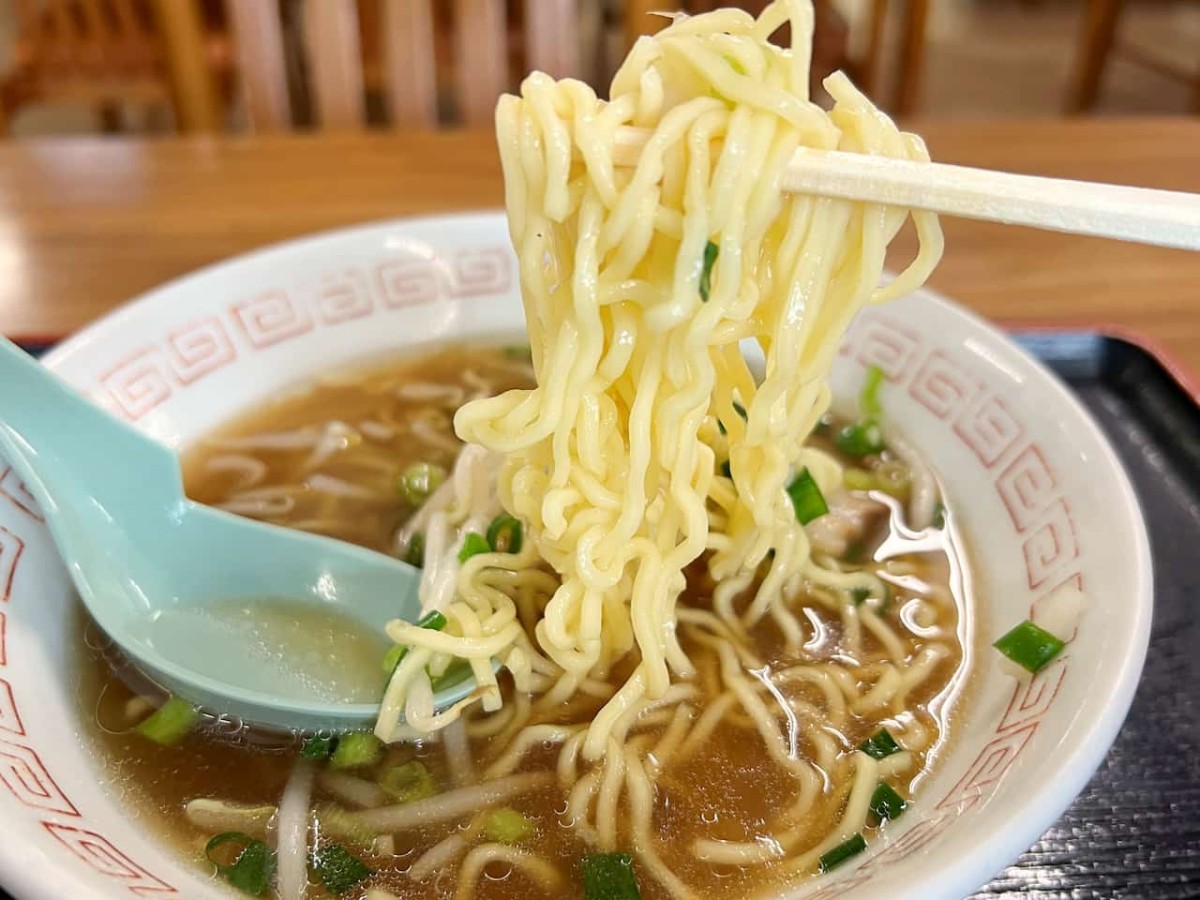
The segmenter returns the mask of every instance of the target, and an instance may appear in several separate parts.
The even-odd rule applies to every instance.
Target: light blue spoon
[[[147,675],[170,691],[203,708],[253,724],[303,730],[365,728],[374,721],[385,677],[379,665],[387,645],[382,626],[392,618],[417,619],[419,571],[390,557],[345,543],[255,522],[186,499],[176,454],[87,401],[14,345],[0,337],[0,450],[37,500],[84,603],[99,625]],[[470,679],[437,695],[438,707],[456,701],[474,686]],[[357,671],[360,676],[340,685],[325,683]],[[265,613],[266,633],[257,626],[256,604]]]

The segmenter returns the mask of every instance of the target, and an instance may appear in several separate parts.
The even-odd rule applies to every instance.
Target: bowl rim
[[[1107,465],[1116,475],[1109,490],[1120,503],[1120,518],[1129,522],[1135,541],[1132,549],[1136,588],[1121,644],[1120,666],[1101,712],[1080,725],[1081,730],[1055,762],[1056,777],[1048,778],[1042,788],[1019,799],[1009,818],[1010,825],[954,857],[940,861],[934,883],[903,888],[898,895],[895,884],[889,887],[888,897],[961,897],[978,888],[1027,850],[1068,808],[1104,760],[1131,707],[1147,653],[1153,610],[1153,567],[1146,522],[1128,474],[1097,421],[1054,372],[995,325],[927,286],[912,293],[959,320],[967,330],[983,335],[1036,375],[1048,393],[1083,422],[1088,438],[1101,452],[1094,464]],[[231,274],[247,264],[270,262],[273,257],[284,258],[333,241],[366,238],[394,228],[434,223],[505,228],[502,210],[479,209],[459,212],[384,219],[327,230],[263,246],[201,267],[140,293],[70,335],[43,356],[43,363],[52,370],[143,313],[146,306],[195,282]],[[4,887],[21,899],[56,900],[66,886],[77,896],[101,899],[113,895],[84,869],[54,865],[55,861],[37,841],[20,841],[0,841],[0,870]],[[36,853],[42,865],[33,865],[28,853]]]
[[[1121,666],[1101,715],[1095,715],[1057,760],[1058,777],[1049,779],[1042,790],[1026,794],[1008,818],[1012,825],[943,865],[944,885],[937,885],[947,899],[970,895],[1014,862],[1060,819],[1104,762],[1130,710],[1141,676],[1150,641],[1154,601],[1153,562],[1145,516],[1127,471],[1095,417],[1046,364],[1016,342],[999,327],[933,289],[924,286],[915,291],[977,331],[995,339],[1009,353],[1037,372],[1047,390],[1079,416],[1102,457],[1094,462],[1108,465],[1116,476],[1111,488],[1122,504],[1121,518],[1130,523],[1134,538],[1133,554],[1136,571],[1136,590],[1121,658]],[[922,889],[906,888],[900,896],[923,900],[931,896]],[[977,874],[986,870],[988,874],[979,879]],[[894,890],[889,890],[888,897],[896,897]]]

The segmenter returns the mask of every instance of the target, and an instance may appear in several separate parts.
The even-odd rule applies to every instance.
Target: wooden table
[[[502,191],[493,138],[483,131],[441,134],[146,140],[91,139],[14,142],[0,146],[0,331],[15,336],[57,336],[69,333],[144,290],[203,265],[278,240],[318,230],[394,216],[500,206]],[[1085,322],[1138,332],[1167,349],[1186,367],[1200,374],[1200,254],[957,220],[946,221],[947,253],[932,285],[989,317],[1012,322]],[[919,126],[939,160],[1032,173],[1200,191],[1200,119],[929,123]]]

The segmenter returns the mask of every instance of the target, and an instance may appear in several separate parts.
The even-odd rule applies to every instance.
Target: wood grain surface
[[[11,336],[56,336],[67,334],[145,290],[204,265],[277,241],[324,229],[399,216],[498,207],[503,199],[494,139],[488,130],[439,133],[370,133],[242,138],[84,139],[9,142],[0,146],[0,331]],[[1009,323],[1089,324],[1139,333],[1169,351],[1183,365],[1200,374],[1200,254],[960,220],[944,220],[948,249],[932,285],[987,317]],[[1200,192],[1200,119],[1100,120],[914,123],[937,160],[1030,173]],[[894,248],[898,254],[912,251],[904,234]]]

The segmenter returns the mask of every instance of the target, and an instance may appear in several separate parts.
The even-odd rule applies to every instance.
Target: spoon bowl
[[[88,611],[107,634],[154,681],[193,704],[251,725],[302,731],[360,729],[374,721],[385,677],[378,664],[385,649],[384,625],[394,619],[417,620],[419,570],[388,556],[343,542],[250,520],[193,502],[185,496],[177,454],[90,403],[6,339],[0,340],[0,449],[40,505],[60,553]],[[439,707],[458,700],[474,687],[470,679],[438,693]]]

